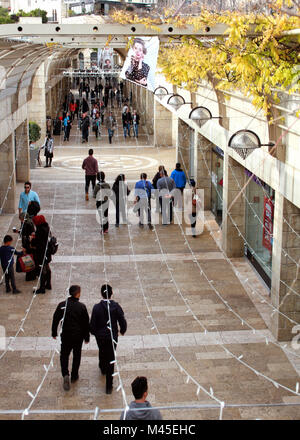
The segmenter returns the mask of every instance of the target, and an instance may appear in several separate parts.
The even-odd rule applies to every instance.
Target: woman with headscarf
[[[38,277],[41,272],[40,285],[39,289],[34,293],[38,294],[44,294],[46,289],[51,290],[51,270],[49,264],[51,261],[51,255],[48,251],[48,242],[50,235],[50,229],[48,223],[43,215],[38,215],[31,218],[36,228],[35,234],[31,241],[31,247],[35,249],[35,259],[37,274]]]
[[[126,197],[129,195],[130,191],[128,188],[127,184],[125,182],[125,175],[123,174],[119,174],[115,180],[114,185],[113,183],[112,189],[114,193],[115,198],[116,214],[116,227],[119,227],[120,213],[121,211],[123,223],[127,223],[126,206]]]

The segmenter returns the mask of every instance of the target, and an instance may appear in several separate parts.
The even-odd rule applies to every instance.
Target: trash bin
[[[36,167],[37,160],[38,156],[39,147],[38,147],[34,144],[30,144],[30,169],[35,169]]]

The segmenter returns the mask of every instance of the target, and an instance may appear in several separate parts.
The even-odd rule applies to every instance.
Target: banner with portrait
[[[109,70],[108,71],[113,69],[113,55],[114,53],[113,48],[107,47],[102,48],[104,49],[98,49],[98,67],[99,65],[100,69],[107,70]]]
[[[135,37],[132,46],[129,50],[120,76],[122,79],[126,79],[148,89],[153,92],[155,88],[155,76],[159,47],[159,41],[158,37]]]

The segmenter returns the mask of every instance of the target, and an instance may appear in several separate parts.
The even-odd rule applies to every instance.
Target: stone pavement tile
[[[170,334],[169,337],[170,343],[172,347],[175,347],[179,345],[196,345],[196,342],[195,337],[193,333],[185,333],[183,334]]]
[[[256,419],[265,420],[298,420],[300,416],[300,407],[292,407],[278,407],[260,408],[262,407],[254,408],[240,408],[239,411],[241,415],[242,419],[247,420],[258,420]]]

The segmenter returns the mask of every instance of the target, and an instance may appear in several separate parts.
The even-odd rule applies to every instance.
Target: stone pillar
[[[178,118],[178,133],[176,141],[176,161],[180,163],[182,168],[185,172],[188,179],[190,163],[190,128],[185,122]]]
[[[33,80],[32,93],[32,99],[28,103],[28,116],[29,120],[37,123],[41,128],[41,137],[36,143],[37,147],[38,146],[42,145],[46,134],[46,104],[45,81],[45,63],[42,63],[37,71],[35,76]]]
[[[211,193],[212,189],[211,172],[212,148],[213,144],[206,138],[199,133],[196,132],[195,136],[196,138],[196,154],[197,152],[195,163],[195,172],[197,188],[204,189],[204,210],[211,210]]]
[[[233,222],[235,222],[243,235],[245,234],[245,199],[241,193],[240,187],[245,184],[245,176],[244,167],[243,167],[226,153],[225,152],[224,157],[223,193],[223,224],[222,233],[223,247],[228,257],[240,257],[244,255],[244,242]],[[231,208],[230,205],[238,195],[238,197]],[[227,213],[229,206],[230,208],[229,212],[232,218],[232,220]],[[233,172],[229,166],[232,166]],[[239,182],[239,186],[236,180],[236,178]]]
[[[17,157],[16,164],[16,180],[23,182],[30,180],[30,159],[29,146],[28,127],[28,123],[26,119],[16,130],[16,153]]]
[[[296,263],[300,264],[300,240],[283,219],[287,221],[298,234],[300,234],[300,209],[284,198],[281,194],[276,192],[275,196],[274,217],[272,259],[272,271],[271,294],[272,304],[291,319],[300,324],[300,297],[291,291],[289,287],[299,294],[300,288],[300,270]],[[297,324],[292,323],[284,316],[278,313],[274,313],[271,317],[271,330],[275,338],[279,341],[286,341],[290,340],[295,336],[297,332],[293,334],[292,329]]]
[[[145,120],[146,130],[147,134],[152,135],[153,135],[154,131],[153,121],[154,119],[154,94],[151,92],[147,90],[146,93],[145,107],[144,110],[146,114],[146,122]]]
[[[173,141],[172,136],[172,112],[167,109],[162,105],[155,99],[154,102],[154,145],[162,147],[163,146],[171,146]]]
[[[15,157],[13,135],[9,135],[6,139],[0,146],[0,208],[3,204],[3,213],[15,213],[16,203],[16,178],[14,170],[15,164]],[[5,197],[7,198],[5,202]]]

